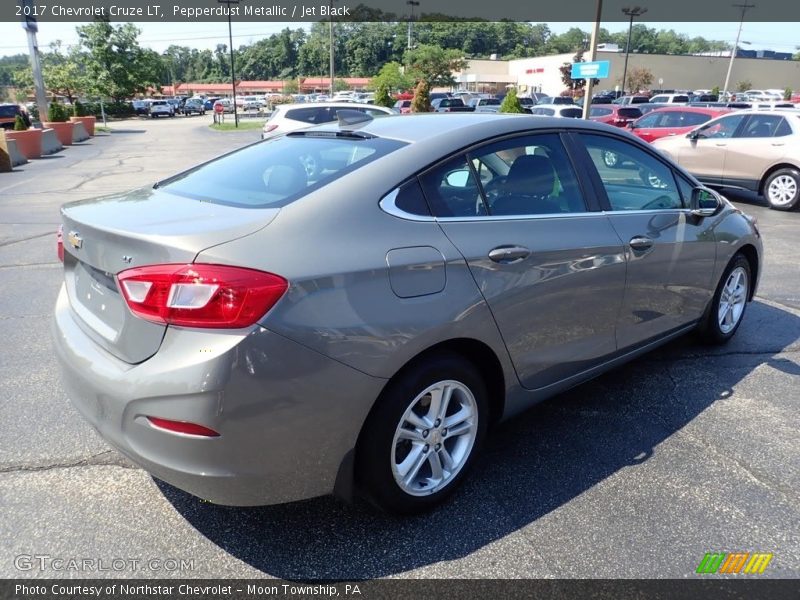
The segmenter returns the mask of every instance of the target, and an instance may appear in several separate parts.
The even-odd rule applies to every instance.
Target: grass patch
[[[262,121],[246,121],[240,120],[237,128],[231,118],[231,122],[213,124],[209,125],[210,128],[217,131],[228,131],[245,130],[262,129],[264,122]]]
[[[110,133],[112,132],[112,128],[105,126],[99,125],[95,125],[95,131],[97,132]]]

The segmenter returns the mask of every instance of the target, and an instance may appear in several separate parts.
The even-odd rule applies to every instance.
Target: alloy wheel
[[[748,287],[748,275],[744,268],[740,266],[731,271],[721,292],[718,307],[718,321],[721,332],[724,334],[731,332],[737,325],[742,316],[747,299]]]
[[[767,192],[770,203],[776,206],[784,206],[790,204],[796,197],[798,190],[798,183],[795,178],[788,175],[781,175],[770,182]]]

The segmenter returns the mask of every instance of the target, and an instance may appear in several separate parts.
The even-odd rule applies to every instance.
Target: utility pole
[[[232,39],[231,5],[232,4],[238,5],[240,0],[218,0],[219,3],[228,5],[229,44],[230,54],[231,80],[233,99],[232,97],[235,127],[238,128],[238,112],[236,102],[235,68],[234,61],[234,51]]]
[[[630,20],[629,25],[629,29],[627,41],[623,73],[622,88],[622,94],[625,95],[625,88],[629,55],[632,33],[632,26],[634,18],[642,15],[647,12],[647,8],[643,8],[638,6],[631,7],[626,7],[622,9],[623,13],[629,16]]]
[[[741,8],[741,14],[740,23],[734,45],[731,51],[730,58],[723,91],[723,98],[727,98],[728,88],[734,59],[737,52],[740,38],[743,26],[743,23],[746,11],[750,8],[754,8],[755,4],[748,4],[745,0],[745,4],[733,4],[732,6],[736,8]]]
[[[599,35],[599,31],[602,11],[602,0],[597,0],[596,9],[596,15],[590,40],[589,57],[589,63],[596,60],[597,39]],[[593,80],[590,76],[586,83],[582,115],[583,119],[589,119],[590,109],[593,90]]]
[[[407,45],[407,49],[412,49],[412,25],[414,18],[414,7],[420,5],[420,2],[416,0],[407,0],[406,4],[411,6],[411,10],[410,17],[408,22]]]
[[[38,25],[35,17],[33,15],[33,0],[20,0],[20,5],[23,15],[22,27],[26,30],[27,36],[30,62],[32,70],[35,92],[36,102],[39,113],[39,121],[43,121],[47,119],[48,104],[44,85],[39,57],[37,37]]]

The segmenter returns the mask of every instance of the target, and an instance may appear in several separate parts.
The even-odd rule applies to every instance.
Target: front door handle
[[[634,236],[629,242],[630,247],[634,249],[639,251],[646,250],[652,247],[655,241],[645,236]]]
[[[492,261],[503,264],[509,264],[517,262],[526,258],[530,255],[531,251],[527,248],[519,246],[500,246],[491,250],[488,255]]]

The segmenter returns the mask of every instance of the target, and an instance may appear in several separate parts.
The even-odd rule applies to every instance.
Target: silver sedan
[[[293,132],[247,147],[138,191],[63,205],[59,250],[64,266],[64,284],[57,301],[53,329],[65,387],[73,404],[110,444],[159,478],[212,502],[233,505],[281,503],[331,493],[348,498],[360,493],[385,510],[406,513],[425,510],[443,501],[465,478],[491,428],[500,421],[692,330],[711,343],[725,343],[734,335],[755,292],[761,268],[762,243],[755,222],[642,141],[617,128],[580,120],[519,115],[417,115],[374,119],[341,110],[338,123]],[[623,158],[622,167],[609,169],[601,158],[610,151]]]

